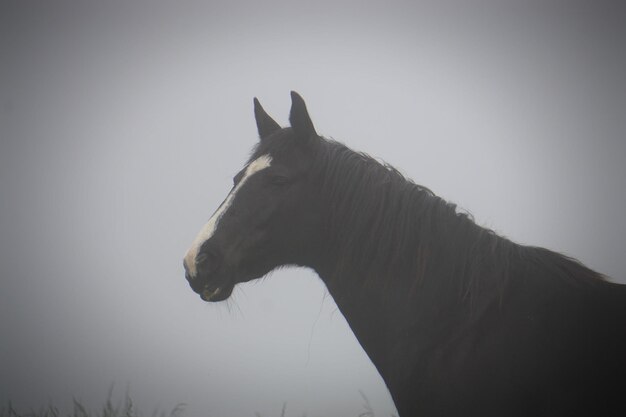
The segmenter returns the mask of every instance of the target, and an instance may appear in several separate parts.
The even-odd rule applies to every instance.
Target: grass
[[[83,404],[76,400],[73,401],[73,410],[69,413],[62,415],[54,405],[50,405],[46,408],[42,408],[38,410],[31,410],[25,413],[16,411],[10,403],[6,406],[0,408],[0,417],[143,417],[144,415],[137,411],[132,404],[132,400],[128,399],[123,406],[119,406],[113,407],[110,403],[106,403],[100,412],[93,412],[87,409]],[[155,411],[150,415],[153,417],[181,417],[185,405],[179,404],[168,413],[161,411]]]
[[[107,399],[99,412],[89,410],[78,400],[74,397],[72,411],[62,415],[56,406],[52,405],[36,410],[32,409],[25,413],[17,411],[10,402],[5,406],[0,406],[0,417],[144,417],[144,415],[137,410],[129,394],[127,392],[122,403],[114,404],[112,399],[113,387],[111,387]],[[162,411],[156,410],[149,416],[154,417],[182,417],[185,408],[185,404],[179,403],[168,413]]]
[[[121,403],[113,404],[112,395],[113,388],[111,387],[107,399],[101,409],[97,411],[88,410],[79,400],[73,398],[73,407],[71,412],[62,414],[56,406],[52,405],[36,410],[30,410],[26,412],[19,412],[12,406],[11,402],[4,406],[0,406],[0,417],[142,417],[147,416],[136,410],[133,402],[127,392],[124,399]],[[155,410],[149,417],[182,417],[184,413],[185,404],[179,403],[168,413],[163,411]],[[362,406],[364,410],[356,417],[376,417],[366,396],[360,389],[359,392],[363,400]],[[284,402],[280,413],[280,417],[287,417],[286,412],[287,404]],[[264,417],[258,412],[253,415],[256,417]],[[301,417],[306,417],[306,414],[302,414]]]

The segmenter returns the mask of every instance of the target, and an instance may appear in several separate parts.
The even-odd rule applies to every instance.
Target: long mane
[[[468,300],[470,304],[479,299],[501,297],[514,274],[523,277],[528,270],[545,270],[571,284],[594,284],[604,278],[575,260],[546,249],[519,245],[477,224],[471,216],[457,210],[457,206],[437,196],[430,190],[409,180],[394,168],[378,161],[363,153],[355,152],[338,142],[323,139],[315,162],[316,176],[321,181],[322,193],[332,210],[328,226],[334,238],[328,248],[338,260],[334,274],[339,280],[349,268],[363,285],[369,285],[389,276],[384,286],[396,280],[404,280],[410,297],[422,285],[438,285],[445,288],[444,294],[454,294],[459,300]]]

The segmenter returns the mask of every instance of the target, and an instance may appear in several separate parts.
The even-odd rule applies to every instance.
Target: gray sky
[[[251,100],[256,95],[279,123],[287,122],[292,88],[303,95],[318,131],[393,164],[409,177],[471,212],[479,222],[518,242],[543,246],[568,254],[620,282],[626,282],[626,144],[625,15],[599,2],[535,2],[403,2],[175,2],[170,5],[144,2],[41,2],[3,1],[0,10],[0,310],[0,403],[12,398],[17,408],[44,405],[50,400],[64,408],[75,396],[94,408],[102,403],[112,381],[120,395],[128,386],[140,409],[149,414],[154,407],[170,408],[180,401],[188,404],[186,416],[227,416],[278,415],[284,401],[289,415],[356,416],[363,411],[359,388],[367,395],[378,416],[396,412],[384,386],[318,278],[311,271],[288,269],[237,288],[231,301],[217,305],[204,304],[183,279],[182,258],[195,235],[226,194],[257,138]]]

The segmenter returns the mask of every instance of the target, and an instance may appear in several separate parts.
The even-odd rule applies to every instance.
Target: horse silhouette
[[[197,236],[184,259],[187,281],[203,300],[214,302],[228,298],[236,284],[256,279],[278,267],[292,265],[313,268],[322,279],[360,343],[384,379],[401,417],[416,416],[626,416],[626,286],[615,284],[575,260],[543,248],[519,245],[476,224],[473,220],[423,186],[413,183],[393,168],[317,134],[302,98],[293,91],[289,127],[281,128],[254,99],[254,111],[260,139],[245,167],[235,176],[232,190]]]

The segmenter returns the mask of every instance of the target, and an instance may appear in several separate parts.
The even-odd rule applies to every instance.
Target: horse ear
[[[299,94],[294,91],[291,91],[292,105],[289,118],[291,126],[296,135],[303,138],[313,137],[318,136],[308,113],[304,100]]]
[[[276,131],[281,129],[280,125],[269,116],[265,111],[258,100],[255,96],[254,101],[254,112],[258,131],[260,139],[262,140]]]

